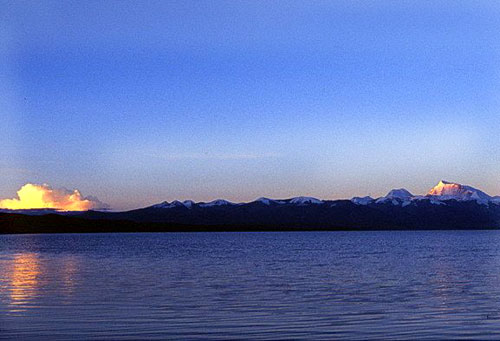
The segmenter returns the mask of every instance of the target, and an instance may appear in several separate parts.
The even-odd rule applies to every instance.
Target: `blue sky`
[[[55,187],[79,188],[85,195],[93,195],[121,210],[173,199],[209,200],[220,197],[236,201],[248,201],[260,196],[279,197],[309,195],[329,199],[369,194],[380,197],[391,188],[403,186],[416,193],[422,193],[442,179],[474,185],[492,194],[500,194],[500,45],[500,6],[494,1],[468,2],[440,1],[172,1],[0,1],[0,117],[2,124],[0,159],[0,198],[10,197],[26,182],[47,183]]]

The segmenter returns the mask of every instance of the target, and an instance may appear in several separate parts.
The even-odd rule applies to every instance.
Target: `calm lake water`
[[[41,339],[225,339],[245,339],[420,338],[500,338],[500,231],[416,231],[412,232],[330,232],[232,233],[13,235],[0,236],[0,338]]]

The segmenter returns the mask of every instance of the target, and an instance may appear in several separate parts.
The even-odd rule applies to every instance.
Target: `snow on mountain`
[[[388,203],[404,207],[409,205],[427,201],[435,205],[446,205],[446,201],[450,200],[465,201],[475,201],[480,204],[487,204],[491,203],[500,205],[500,196],[492,197],[484,192],[473,187],[445,181],[440,181],[437,185],[430,190],[426,195],[414,195],[404,188],[394,189],[389,192],[386,196],[374,199],[369,196],[352,198],[351,202],[357,205],[384,204]],[[223,199],[218,199],[207,203],[204,202],[198,203],[188,200],[182,202],[177,200],[170,203],[166,201],[152,206],[154,208],[165,208],[184,207],[190,209],[195,206],[204,207],[229,206],[232,205],[242,205],[245,203],[236,204]],[[279,200],[262,197],[255,200],[254,202],[258,202],[268,206],[272,204],[289,204],[301,206],[316,204],[323,204],[324,201],[311,197],[300,196],[285,200]]]
[[[165,209],[177,207],[181,207],[192,208],[192,207],[195,203],[193,201],[189,200],[182,202],[176,200],[170,203],[166,201],[162,202],[162,203],[151,206],[154,208]]]
[[[429,201],[431,204],[438,205],[446,205],[446,203],[442,201],[441,201],[437,198],[436,198],[420,195],[416,196],[414,196],[411,198],[411,202],[425,201]]]
[[[386,196],[386,198],[391,199],[402,199],[404,200],[412,198],[413,196],[409,191],[403,188],[399,189],[394,189],[389,192]]]
[[[405,189],[395,189],[391,191],[384,197],[377,199],[375,203],[386,203],[390,202],[395,205],[407,206],[414,202],[426,200],[429,200],[431,204],[440,205],[444,205],[447,200],[468,201],[475,201],[481,204],[487,204],[490,202],[495,202],[492,197],[481,191],[470,186],[444,181],[440,181],[437,185],[430,190],[425,196],[415,196]]]
[[[351,203],[352,202],[357,205],[367,205],[374,202],[374,200],[373,198],[369,196],[364,196],[366,197],[355,197],[351,199]]]
[[[235,204],[226,200],[222,199],[217,199],[207,203],[199,203],[199,206],[202,207],[209,207],[220,206],[235,205]]]
[[[192,208],[193,205],[195,205],[194,201],[190,200],[186,200],[182,202],[183,205],[188,208]]]
[[[263,197],[256,199],[255,202],[259,202],[261,203],[269,206],[270,205],[273,203],[274,204],[283,204],[284,202],[280,200],[277,200],[264,197]]]
[[[462,185],[461,184],[444,181],[440,181],[439,183],[428,192],[427,197],[431,198],[445,201],[446,200],[469,201],[473,200],[477,202],[482,204],[486,204],[492,200],[492,197],[481,191],[470,186]]]
[[[385,197],[382,197],[376,200],[376,203],[385,203],[390,202],[395,205],[404,204],[405,204],[411,200],[413,196],[409,191],[403,188],[399,188],[401,189],[394,189],[389,192]]]
[[[311,197],[307,197],[301,196],[302,197],[297,197],[290,199],[289,203],[296,205],[300,205],[313,204],[322,204],[323,202],[323,201],[316,198]]]
[[[153,205],[152,208],[156,208],[160,209],[167,208],[175,207],[174,202],[170,203],[166,201],[163,202],[158,204]]]

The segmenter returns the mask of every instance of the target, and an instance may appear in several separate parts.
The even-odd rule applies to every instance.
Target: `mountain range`
[[[47,215],[57,220],[56,216],[64,216],[66,220],[77,219],[79,226],[87,222],[99,230],[106,231],[105,226],[112,224],[114,229],[119,222],[127,222],[127,230],[134,230],[133,224],[138,224],[136,231],[187,230],[304,230],[370,230],[445,229],[500,229],[500,197],[493,197],[473,187],[445,181],[441,181],[425,195],[414,195],[404,188],[390,190],[386,196],[378,198],[364,197],[356,197],[349,200],[322,200],[310,197],[298,197],[287,199],[260,198],[254,201],[245,203],[235,203],[220,199],[209,202],[180,201],[164,202],[140,209],[121,212],[91,211],[81,212],[59,212],[51,210],[2,211],[6,214],[36,215],[40,219],[47,219]],[[104,227],[100,230],[97,221]],[[80,226],[78,231],[86,232]]]

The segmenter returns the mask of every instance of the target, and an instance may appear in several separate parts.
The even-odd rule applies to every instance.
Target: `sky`
[[[496,1],[256,1],[0,1],[0,198],[14,198],[17,190],[27,183],[44,184],[96,197],[116,210],[135,208],[173,199],[202,201],[223,198],[234,201],[249,201],[259,197],[285,198],[302,195],[333,199],[365,195],[383,196],[392,188],[404,187],[416,194],[423,194],[441,179],[473,185],[492,195],[500,195],[500,4]]]

